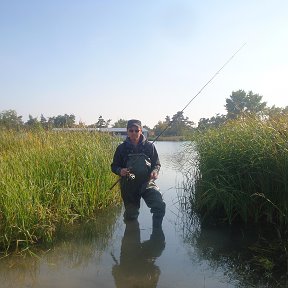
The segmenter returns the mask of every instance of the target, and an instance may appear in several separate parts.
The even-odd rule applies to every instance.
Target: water
[[[141,205],[138,228],[137,224],[128,227],[124,239],[125,225],[122,220],[122,211],[111,209],[99,218],[98,222],[85,225],[76,226],[67,231],[63,228],[63,234],[52,248],[48,250],[43,249],[36,252],[37,256],[26,257],[10,256],[0,260],[0,288],[7,288],[32,288],[59,287],[64,288],[93,287],[185,287],[218,288],[245,287],[232,259],[221,256],[226,248],[233,251],[233,241],[225,231],[213,230],[201,231],[198,222],[186,218],[180,210],[178,194],[181,194],[182,178],[181,169],[183,162],[179,164],[179,152],[183,149],[181,143],[175,142],[157,142],[156,146],[161,160],[162,168],[157,182],[162,192],[167,206],[167,210],[163,223],[164,242],[160,235],[156,235],[155,239],[150,239],[152,231],[152,221],[150,212],[143,201]]]

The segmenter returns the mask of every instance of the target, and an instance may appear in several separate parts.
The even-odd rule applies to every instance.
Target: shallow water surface
[[[13,256],[4,258],[0,262],[1,287],[26,288],[66,287],[73,288],[83,287],[87,288],[102,287],[188,287],[217,288],[244,287],[239,281],[239,276],[228,262],[218,258],[217,252],[233,245],[233,241],[224,232],[216,230],[201,231],[197,222],[190,221],[188,234],[185,216],[181,213],[178,198],[182,183],[182,175],[178,168],[183,167],[178,154],[183,148],[180,142],[157,142],[156,144],[162,166],[159,179],[157,181],[167,206],[166,214],[163,223],[163,231],[152,231],[152,220],[150,212],[142,200],[138,222],[134,222],[126,226],[122,219],[122,211],[118,209],[112,209],[99,217],[96,223],[91,223],[74,227],[68,231],[63,230],[62,236],[56,242],[52,249],[37,253],[38,256],[25,257]]]

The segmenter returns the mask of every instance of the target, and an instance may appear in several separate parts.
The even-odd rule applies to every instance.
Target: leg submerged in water
[[[138,190],[139,190],[138,186],[133,183],[128,182],[130,183],[123,182],[121,188],[121,194],[125,209],[124,216],[124,221],[134,220],[138,218],[140,205],[140,201],[141,197],[139,194]]]
[[[152,219],[153,223],[153,228],[161,228],[164,215],[165,215],[166,205],[158,188],[154,182],[154,186],[149,185],[149,188],[145,190],[142,196],[146,204],[150,209],[150,211],[153,215]]]
[[[153,214],[152,219],[152,221],[153,229],[157,228],[161,228],[162,227],[162,223],[163,219],[164,216],[160,216]]]
[[[129,203],[130,204],[124,204],[125,208],[124,217],[124,222],[129,221],[137,220],[138,219],[139,211],[139,206]]]

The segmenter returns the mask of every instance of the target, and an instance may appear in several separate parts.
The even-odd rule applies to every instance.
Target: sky
[[[111,119],[111,125],[120,119],[127,120],[133,118],[140,119],[144,125],[152,128],[160,121],[164,121],[166,116],[172,116],[183,109],[189,102],[239,48],[243,47],[190,104],[184,109],[184,116],[197,123],[200,118],[209,118],[218,114],[226,114],[224,105],[232,92],[240,89],[261,95],[268,106],[284,107],[288,106],[286,85],[288,74],[288,0],[204,0],[200,1],[184,0],[147,0],[143,1],[131,0],[51,0],[47,1],[15,0],[0,0],[0,112],[7,110],[14,110],[27,121],[29,114],[40,119],[41,113],[46,118],[67,114],[76,115],[76,122],[81,121],[88,125],[96,122],[101,115],[105,120]]]

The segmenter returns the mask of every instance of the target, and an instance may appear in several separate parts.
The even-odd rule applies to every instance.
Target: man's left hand
[[[156,180],[158,177],[158,173],[156,171],[152,171],[150,175],[150,179]]]

